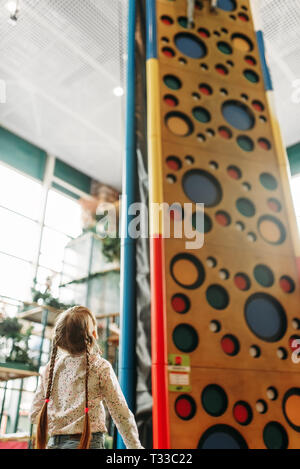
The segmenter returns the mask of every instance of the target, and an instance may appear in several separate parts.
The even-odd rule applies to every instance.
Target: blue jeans
[[[49,438],[47,449],[77,449],[80,439],[81,435],[69,435],[55,435]],[[105,446],[104,433],[100,432],[92,433],[92,436],[89,449],[104,449]]]

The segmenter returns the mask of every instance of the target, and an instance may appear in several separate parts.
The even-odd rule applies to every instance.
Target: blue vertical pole
[[[121,292],[120,325],[119,368],[119,378],[120,384],[130,410],[134,412],[136,391],[135,387],[136,383],[136,354],[135,350],[136,336],[136,271],[135,248],[135,240],[129,237],[129,226],[131,218],[128,214],[130,205],[135,202],[136,196],[136,176],[137,172],[136,159],[135,130],[135,40],[136,18],[136,0],[129,0],[128,25],[128,51],[127,74],[126,129],[126,148],[123,178],[122,217],[121,232]],[[120,434],[117,435],[117,449],[124,449],[125,445]]]

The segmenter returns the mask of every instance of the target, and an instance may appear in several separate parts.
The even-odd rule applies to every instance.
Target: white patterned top
[[[54,369],[52,390],[48,407],[48,429],[49,435],[74,434],[82,433],[84,419],[85,397],[85,354],[78,356],[73,356],[60,350],[57,356]],[[104,400],[111,415],[128,449],[142,449],[134,416],[128,407],[114,371],[110,363],[94,350],[90,356],[90,369],[88,382],[89,398],[89,414],[92,432],[106,432],[105,417],[105,411],[102,401]],[[41,372],[41,378],[32,405],[30,417],[33,423],[37,423],[37,417],[44,403],[49,372],[49,362]]]

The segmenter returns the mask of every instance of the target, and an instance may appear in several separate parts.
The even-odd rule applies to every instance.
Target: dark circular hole
[[[181,314],[184,314],[188,312],[190,308],[190,301],[188,297],[186,295],[182,294],[176,294],[172,296],[171,303],[174,311]]]
[[[249,152],[253,151],[254,147],[254,144],[251,138],[247,136],[243,135],[237,137],[237,142],[240,148],[245,151]]]
[[[217,8],[219,8],[226,11],[233,11],[236,9],[237,5],[235,0],[218,0],[217,4]]]
[[[273,175],[269,173],[262,173],[259,178],[260,182],[265,189],[272,191],[277,189],[278,185],[277,181]]]
[[[281,304],[273,296],[263,293],[255,293],[248,298],[245,307],[245,318],[248,326],[254,335],[258,337],[258,338],[267,342],[276,342],[282,338],[285,334],[287,326],[286,314]]]
[[[197,347],[199,342],[198,335],[195,329],[189,324],[183,324],[185,323],[177,325],[174,330],[172,335],[173,341],[176,347],[181,351],[185,353],[190,353],[194,351]]]
[[[219,424],[213,426],[209,428],[203,433],[201,437],[198,445],[198,449],[206,449],[210,450],[221,449],[247,449],[248,447],[246,442],[241,434],[234,428],[229,425]]]
[[[273,421],[266,424],[263,431],[263,439],[265,444],[268,449],[287,449],[288,445],[288,436],[286,431],[282,425],[277,422]]]
[[[217,260],[213,257],[208,257],[206,260],[206,262],[207,266],[211,268],[215,268],[217,265]]]
[[[227,42],[223,41],[219,41],[217,44],[218,50],[224,54],[228,55],[232,54],[232,47]]]
[[[176,46],[181,53],[191,58],[198,59],[205,57],[207,53],[207,48],[205,44],[198,37],[191,33],[179,33],[175,35],[174,41]]]
[[[252,217],[255,215],[256,211],[255,207],[251,200],[250,200],[246,198],[239,198],[236,202],[236,206],[238,211],[244,216],[250,218],[248,217]]]
[[[271,386],[267,390],[267,395],[268,399],[272,400],[273,401],[277,399],[278,397],[278,392],[276,388]]]
[[[201,262],[194,255],[187,253],[180,253],[173,257],[170,265],[170,269],[172,277],[177,284],[184,288],[190,289],[194,289],[200,287],[203,283],[205,279],[205,271],[203,266]]]
[[[218,417],[224,414],[227,408],[228,404],[228,399],[226,394],[224,390],[220,386],[215,384],[210,385],[206,386],[201,395],[201,399],[202,405],[205,411],[210,415],[214,417]]]
[[[265,265],[261,264],[255,266],[254,271],[254,276],[256,280],[261,286],[266,287],[271,287],[274,283],[274,277],[273,273],[270,268]]]
[[[213,225],[212,221],[208,214],[201,212],[194,212],[192,216],[192,224],[193,228],[202,233],[208,233],[212,230]]]
[[[235,100],[228,100],[223,103],[222,108],[222,112],[223,116],[228,123],[235,128],[239,130],[249,130],[253,128],[255,123],[255,118],[253,113],[249,107],[245,104],[239,101]]]
[[[210,306],[216,309],[221,310],[225,309],[228,306],[229,302],[229,296],[227,292],[224,287],[223,287],[219,285],[215,284],[210,286],[209,286],[206,291],[206,299]]]
[[[210,121],[211,120],[211,116],[208,110],[203,107],[197,107],[192,110],[193,117],[198,121],[202,123],[206,123]]]
[[[244,76],[249,82],[254,83],[258,83],[259,81],[259,77],[257,73],[252,70],[248,69],[246,70],[243,71]]]
[[[249,350],[249,354],[254,358],[259,358],[261,354],[260,348],[258,346],[254,345],[252,345]]]
[[[178,78],[174,75],[165,75],[163,79],[165,85],[169,88],[173,90],[177,90],[181,88],[182,86],[180,79]]]
[[[222,198],[222,190],[221,186],[219,182],[214,176],[207,172],[203,170],[190,170],[184,174],[182,181],[184,191],[187,197],[194,202],[199,203],[204,203],[207,207],[211,207],[215,206],[219,204]]]

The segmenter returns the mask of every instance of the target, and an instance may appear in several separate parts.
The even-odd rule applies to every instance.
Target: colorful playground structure
[[[147,141],[148,150],[150,224],[151,318],[153,425],[153,448],[282,448],[298,448],[300,440],[300,400],[299,367],[295,358],[300,344],[299,286],[300,256],[298,236],[289,185],[289,167],[273,105],[272,86],[265,55],[257,1],[242,0],[194,1],[193,18],[188,17],[189,2],[185,0],[146,0]],[[151,216],[151,203],[205,203],[204,223],[197,227],[195,211],[190,220],[191,226],[204,232],[204,246],[196,250],[185,248],[186,239],[163,238],[163,217],[156,224]],[[135,60],[135,31],[136,4],[131,0],[129,19],[129,61],[127,119],[126,175],[124,187],[128,205],[135,200],[134,189],[136,169],[135,137],[136,77],[141,73]],[[126,231],[130,217],[124,222],[125,232],[123,244],[126,278],[123,270],[123,331],[135,331],[133,292],[135,288],[135,272],[134,243]],[[121,344],[120,361],[120,380],[129,403],[133,403],[134,337]],[[173,218],[173,224],[183,223],[181,210]]]

